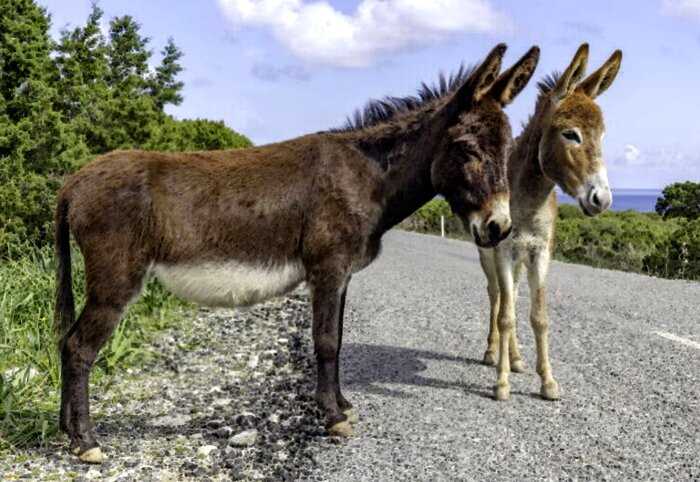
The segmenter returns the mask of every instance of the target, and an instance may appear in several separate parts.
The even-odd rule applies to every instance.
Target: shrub
[[[644,273],[671,278],[700,279],[700,218],[690,222],[683,218],[663,219],[659,214],[630,211],[618,212],[608,212],[593,218],[585,216],[578,207],[571,205],[560,205],[558,213],[556,231],[555,258],[563,261],[585,264],[597,267]],[[466,237],[461,223],[451,212],[447,202],[436,198],[422,207],[399,226],[404,229],[427,233],[440,233],[440,216],[445,216],[446,231],[448,236],[461,238]]]
[[[662,196],[657,201],[655,208],[656,212],[665,218],[684,217],[688,219],[696,219],[700,217],[700,183],[688,181],[671,184],[663,189]]]
[[[400,228],[412,231],[427,233],[440,233],[441,227],[439,222],[442,215],[445,219],[445,231],[451,237],[465,237],[464,229],[460,220],[453,214],[449,205],[443,198],[435,198],[420,208],[415,213],[400,224]]]
[[[561,206],[556,229],[556,246],[555,257],[561,260],[605,268],[639,272],[644,272],[644,259],[656,251],[657,247],[665,242],[676,227],[676,223],[665,222],[656,214],[629,211],[621,212],[608,212],[593,218],[572,214],[573,206]]]
[[[682,220],[677,227],[664,242],[658,246],[656,250],[644,259],[644,270],[652,274],[669,278],[674,278],[700,280],[700,218],[689,221]]]

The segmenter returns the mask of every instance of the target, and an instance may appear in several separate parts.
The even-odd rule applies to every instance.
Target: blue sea
[[[661,190],[651,189],[613,189],[613,202],[611,210],[616,211],[632,210],[642,212],[653,212],[657,200],[661,195]],[[578,205],[577,201],[558,191],[558,199],[560,203],[571,204]]]

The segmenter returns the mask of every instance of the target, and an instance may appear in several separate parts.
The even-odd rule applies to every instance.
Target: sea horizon
[[[644,188],[620,188],[618,189],[612,188],[613,198],[613,203],[610,209],[613,211],[621,211],[632,210],[640,212],[654,212],[657,199],[661,196],[662,189]],[[576,200],[557,190],[557,196],[560,203],[565,204],[579,204]]]

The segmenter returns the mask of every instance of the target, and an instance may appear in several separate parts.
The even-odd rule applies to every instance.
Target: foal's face
[[[484,247],[494,246],[508,235],[511,229],[508,183],[506,171],[507,158],[512,142],[511,129],[507,118],[498,103],[492,100],[486,100],[471,112],[460,115],[460,122],[449,130],[449,145],[444,163],[441,167],[444,171],[441,176],[448,181],[442,187],[442,192],[456,215],[460,217],[478,245]]]
[[[602,112],[595,102],[583,93],[576,91],[560,102],[556,107],[548,127],[544,132],[540,145],[540,160],[543,171],[551,179],[565,192],[576,199],[585,214],[592,216],[605,211],[612,204],[612,195],[608,181],[607,171],[602,152],[602,142],[605,131]]]
[[[543,114],[543,133],[539,148],[539,161],[544,174],[557,184],[569,195],[576,198],[585,215],[594,216],[608,209],[612,203],[612,194],[608,183],[607,172],[602,153],[602,141],[605,131],[602,112],[595,101],[596,97],[608,89],[616,77],[621,65],[622,52],[618,50],[596,71],[582,80],[588,57],[588,44],[583,44],[579,48],[569,66],[559,78],[550,91],[547,110]]]

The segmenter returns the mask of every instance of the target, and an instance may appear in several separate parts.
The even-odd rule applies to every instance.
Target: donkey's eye
[[[583,143],[580,135],[576,130],[570,129],[562,132],[562,136],[569,141],[579,144]]]

